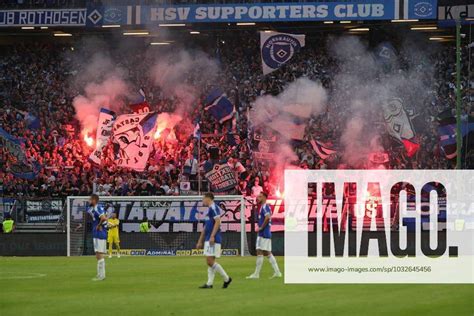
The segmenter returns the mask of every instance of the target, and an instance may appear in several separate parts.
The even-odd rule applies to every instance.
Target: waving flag
[[[96,135],[96,147],[92,153],[90,154],[89,159],[96,164],[100,164],[103,150],[109,139],[111,135],[112,127],[116,116],[114,112],[105,108],[101,108],[99,115],[98,121],[98,125]]]
[[[113,124],[112,135],[112,139],[115,145],[115,153],[117,164],[122,167],[129,168],[138,171],[144,171],[152,148],[153,136],[156,129],[157,113],[152,112],[150,113],[119,115]]]
[[[318,154],[318,156],[322,158],[323,160],[327,158],[331,155],[336,153],[337,151],[332,149],[328,146],[321,142],[317,140],[311,139],[310,142],[314,151]]]
[[[451,110],[447,110],[438,115],[438,120],[439,124],[438,131],[440,142],[441,147],[445,154],[448,159],[452,159],[456,158],[457,154],[456,123],[456,118],[452,115]],[[474,139],[474,118],[470,118],[461,122],[461,132],[463,139],[463,147],[472,146]]]
[[[146,96],[144,90],[140,87],[137,97],[132,101],[133,102],[129,105],[133,112],[138,114],[151,112],[150,111],[150,106],[147,100],[146,101]]]
[[[305,46],[305,35],[298,35],[274,32],[266,33],[268,32],[260,32],[260,43],[262,66],[263,74],[265,75],[276,70],[290,61],[294,56],[298,52]]]
[[[224,93],[218,88],[216,88],[208,95],[204,101],[205,109],[207,111],[221,124],[226,121],[232,118],[234,114],[234,106]]]
[[[391,43],[387,42],[382,42],[384,43],[379,44],[376,49],[374,53],[376,62],[380,64],[384,70],[385,72],[390,71],[395,64],[397,60],[397,53],[395,49]]]
[[[199,140],[200,138],[201,140],[201,135],[200,126],[199,122],[196,122],[196,124],[194,128],[193,135],[193,137]]]
[[[415,132],[410,118],[403,106],[403,101],[399,98],[393,98],[388,100],[382,104],[384,112],[384,118],[387,130],[390,135],[404,145],[406,150],[409,157],[413,156],[419,149],[419,144],[415,140]]]
[[[217,99],[223,95],[224,93],[221,88],[217,87],[212,90],[204,100],[203,102],[205,106],[209,106],[211,104]]]

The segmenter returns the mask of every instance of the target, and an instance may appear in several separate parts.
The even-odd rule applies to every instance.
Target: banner
[[[293,58],[294,54],[300,51],[301,47],[305,47],[305,35],[297,35],[273,32],[268,33],[264,32],[260,32],[260,45],[262,65],[263,74],[265,75],[276,70]]]
[[[95,6],[91,3],[85,8],[39,9],[11,10],[0,10],[0,27],[25,26],[39,26],[100,27],[104,25],[155,25],[167,23],[219,23],[242,22],[273,22],[336,21],[345,20],[358,21],[404,19],[436,19],[437,7],[437,0],[363,0],[355,2],[341,1],[330,2],[278,3],[258,3],[246,4],[240,3],[180,5],[117,5]],[[458,6],[459,10],[451,10],[451,5],[440,9],[440,18],[449,18],[458,16],[453,11],[467,12],[466,6]]]
[[[130,114],[118,116],[113,125],[112,132],[113,134],[112,139],[115,145],[114,148],[114,152],[117,160],[117,165],[121,167],[130,168],[137,171],[144,171],[152,148],[153,136],[156,129],[157,113],[151,112],[152,113],[138,114]]]
[[[338,1],[329,1],[297,3],[292,2],[272,3],[241,3],[178,5],[141,5],[119,6],[106,6],[102,9],[98,9],[101,16],[97,24],[148,25],[167,23],[219,23],[242,22],[275,22],[328,21],[349,20],[353,21],[370,20],[415,19],[436,19],[437,0],[361,0],[356,2]]]
[[[11,155],[15,157],[16,161],[16,164],[11,166],[10,169],[11,173],[17,177],[30,180],[34,179],[41,168],[40,164],[36,162],[30,163],[28,162],[24,151],[22,147],[23,141],[15,137],[8,133],[0,127],[0,144],[9,151]]]
[[[251,146],[253,158],[259,162],[266,161],[270,162],[275,160],[276,156],[276,152],[277,136],[273,134],[263,133],[264,130],[258,128],[253,134],[253,138],[251,142]]]
[[[458,4],[443,6],[438,6],[438,21],[441,26],[451,26],[451,27],[455,26],[457,19],[463,24],[469,24],[473,23],[474,15],[474,4],[467,4],[467,1],[466,4]]]
[[[411,120],[408,114],[405,110],[403,106],[403,101],[399,98],[393,98],[388,100],[382,104],[384,112],[384,118],[387,130],[389,134],[400,142],[404,145],[408,155],[413,156],[419,148],[419,144],[414,141],[415,133],[414,129],[412,125]]]
[[[23,26],[85,26],[89,18],[91,23],[93,20],[93,16],[88,18],[87,9],[83,8],[73,8],[69,9],[39,9],[17,10],[0,10],[0,27]]]
[[[231,168],[225,163],[223,164],[217,164],[213,166],[212,170],[205,174],[206,179],[210,182],[211,186],[213,192],[223,192],[231,190],[235,188],[238,183],[236,179],[235,180],[235,175]]]
[[[89,159],[93,162],[97,164],[101,163],[102,152],[110,137],[114,120],[115,120],[115,114],[114,112],[104,108],[101,108],[98,120],[98,125],[96,135],[96,147],[92,153],[90,154]]]

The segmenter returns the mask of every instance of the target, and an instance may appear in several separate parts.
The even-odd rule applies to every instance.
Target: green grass
[[[474,315],[474,286],[467,285],[285,285],[282,279],[270,280],[271,268],[265,261],[261,280],[246,280],[245,276],[253,272],[255,257],[221,257],[220,262],[235,281],[227,290],[220,289],[221,280],[217,274],[214,290],[201,290],[196,288],[207,280],[207,270],[202,257],[127,257],[107,259],[107,280],[102,282],[91,282],[96,270],[95,257],[54,257],[0,258],[0,315],[153,315],[289,315],[293,316],[314,315]],[[17,279],[32,273],[47,274],[43,278]],[[279,257],[279,265],[283,266],[283,258]]]

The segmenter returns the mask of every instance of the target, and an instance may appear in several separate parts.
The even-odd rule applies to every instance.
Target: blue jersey
[[[209,207],[208,211],[204,226],[205,234],[205,241],[209,241],[210,238],[212,233],[215,222],[216,219],[220,218],[221,215],[221,211],[219,207],[214,203]],[[215,237],[215,243],[221,243],[221,233],[220,226],[219,228],[214,237]]]
[[[270,216],[270,219],[268,223],[264,228],[263,230],[259,230],[258,236],[265,238],[271,238],[271,211],[270,207],[266,204],[263,204],[260,208],[260,210],[258,214],[258,225],[260,228],[263,224],[266,216]]]
[[[88,212],[91,216],[93,219],[92,232],[93,238],[102,239],[107,239],[107,221],[103,222],[102,225],[102,230],[98,231],[97,227],[100,221],[100,218],[103,214],[105,217],[106,213],[103,207],[99,205],[94,206],[96,207],[90,207],[88,211]]]

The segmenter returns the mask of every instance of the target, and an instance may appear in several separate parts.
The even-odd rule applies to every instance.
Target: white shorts
[[[107,253],[106,246],[106,240],[104,239],[93,238],[94,250],[94,252],[103,253]]]
[[[258,236],[257,235],[256,248],[258,250],[267,251],[271,252],[272,248],[272,243],[270,238],[265,238]]]
[[[221,253],[221,244],[217,243],[213,243],[215,244],[212,246],[210,244],[207,240],[204,244],[204,256],[208,257],[211,256],[218,258],[220,257]]]

